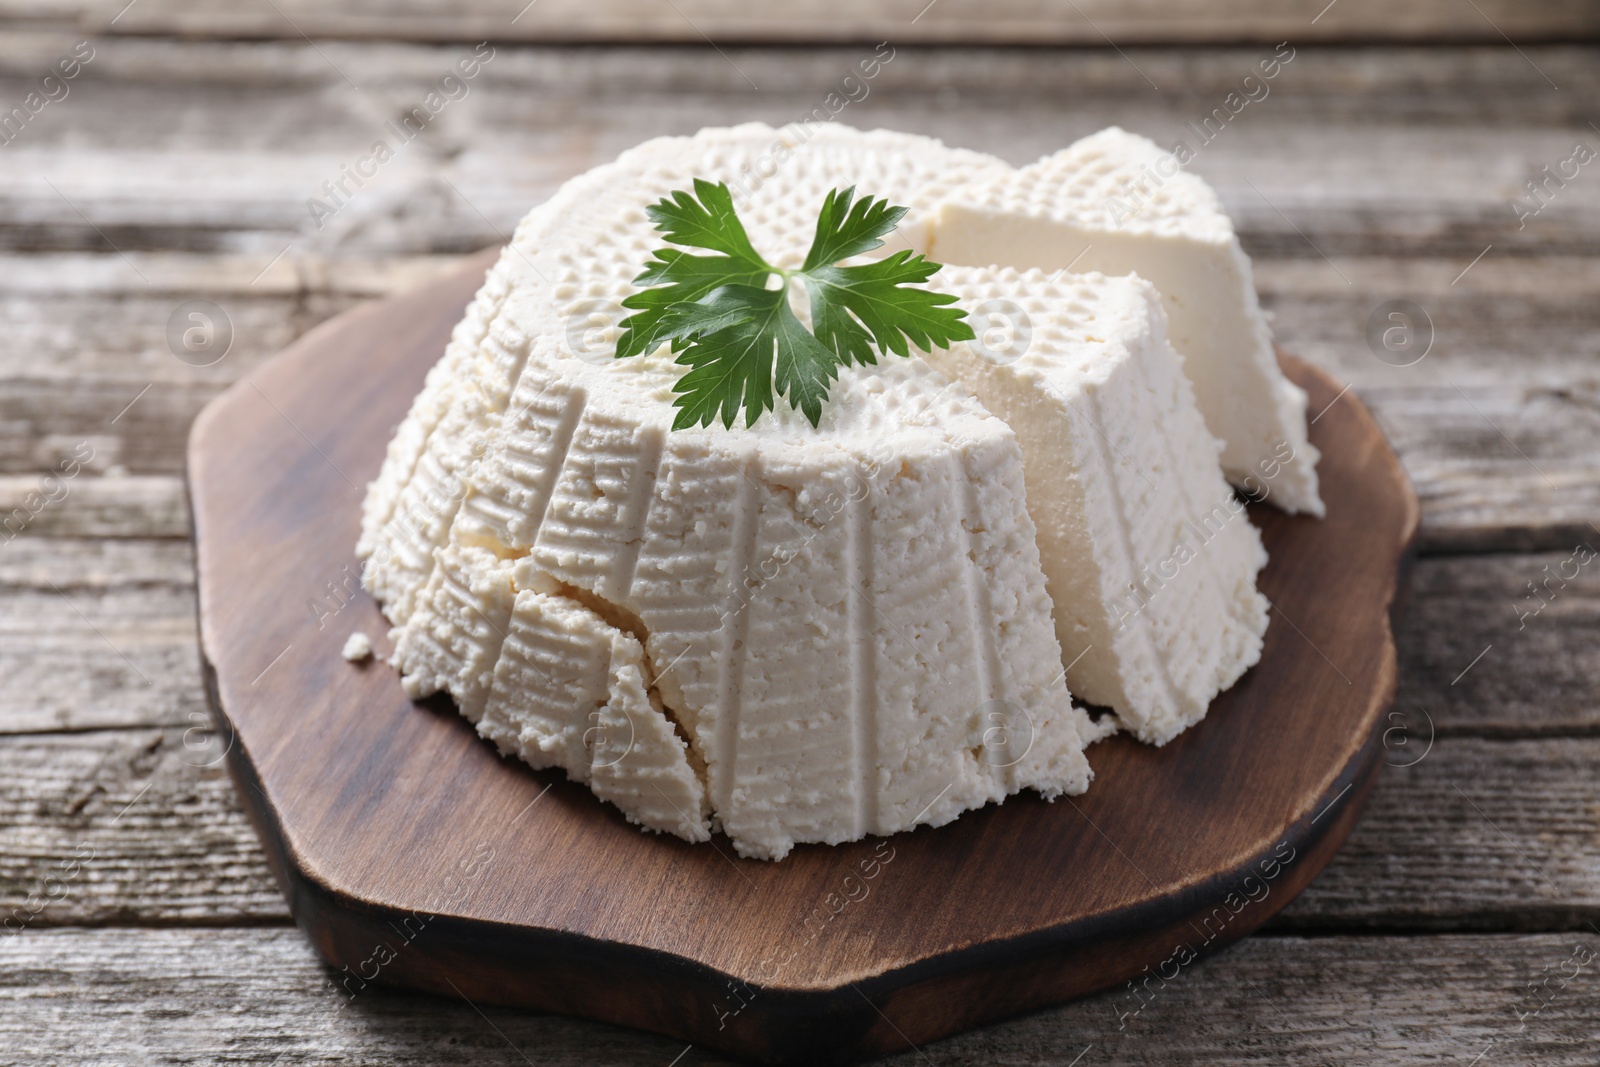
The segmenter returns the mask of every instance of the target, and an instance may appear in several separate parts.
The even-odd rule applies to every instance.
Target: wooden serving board
[[[366,631],[387,652],[382,616],[355,581],[359,505],[392,433],[493,258],[489,252],[428,288],[354,310],[320,327],[210,405],[193,427],[189,455],[202,647],[209,690],[237,785],[298,921],[327,961],[336,995],[356,999],[373,982],[402,984],[468,1000],[553,1010],[643,1028],[765,1062],[851,1062],[1115,985],[1109,1014],[1139,1007],[1131,979],[1153,991],[1273,916],[1318,873],[1347,835],[1381,764],[1383,719],[1397,682],[1391,622],[1418,521],[1418,505],[1399,464],[1365,407],[1318,370],[1285,356],[1286,371],[1309,390],[1328,516],[1320,521],[1251,506],[1272,557],[1260,585],[1275,607],[1261,663],[1215,702],[1206,720],[1160,750],[1118,737],[1090,749],[1096,779],[1085,795],[1049,804],[1028,793],[943,826],[838,847],[800,846],[782,863],[738,860],[725,838],[698,845],[640,832],[566,776],[504,760],[444,701],[412,704],[385,663],[347,664],[339,650],[351,631]]]

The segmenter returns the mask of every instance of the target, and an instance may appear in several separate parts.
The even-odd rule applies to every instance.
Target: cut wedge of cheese
[[[1270,331],[1258,303],[1249,262],[1215,194],[1200,177],[1181,169],[1176,158],[1146,139],[1112,127],[991,182],[964,188],[938,209],[929,257],[947,264],[1138,274],[1158,288],[1169,322],[1172,345],[1184,356],[1186,372],[1208,426],[1224,442],[1221,463],[1230,481],[1289,511],[1323,515],[1314,468],[1319,455],[1307,438],[1305,393],[1283,376],[1275,358]]]
[[[414,615],[421,624],[396,630],[393,663],[402,666],[402,682],[408,696],[417,700],[441,691],[451,692],[462,714],[475,723],[481,718],[510,617],[515,593],[511,579],[512,563],[481,547],[446,546],[437,553],[438,561],[425,587],[417,594]]]
[[[1232,685],[1260,657],[1268,604],[1255,590],[1255,577],[1267,560],[1260,538],[1217,466],[1218,444],[1206,428],[1167,335],[1159,294],[1138,276],[1047,274],[1038,270],[945,267],[934,279],[941,290],[960,296],[978,338],[926,356],[930,363],[962,382],[1018,435],[1025,459],[1026,487],[1071,692],[1090,703],[1112,707],[1123,725],[1144,741],[1161,745],[1204,716],[1213,696]]]
[[[648,690],[654,682],[638,637],[613,625],[537,571],[525,567],[521,567],[525,589],[518,591],[488,699],[477,730],[505,753],[515,755],[537,768],[558,767],[621,809],[629,822],[696,841],[709,839],[709,804],[688,744]]]
[[[843,371],[817,429],[782,403],[752,428],[670,431],[675,367],[667,354],[612,360],[620,303],[659,239],[643,208],[697,177],[730,181],[754,245],[780,266],[802,261],[825,193],[850,185],[914,209],[901,227],[905,241],[921,241],[932,207],[958,188],[1009,171],[1003,162],[898,133],[749,126],[648,143],[575,180],[525,220],[397,436],[368,500],[361,545],[371,588],[397,626],[394,661],[413,694],[447,688],[488,738],[537,765],[563,767],[643,825],[695,840],[720,827],[742,855],[778,859],[797,842],[838,842],[943,822],[1027,787],[1049,796],[1082,792],[1091,777],[1083,746],[1103,732],[1068,697],[1015,434],[966,392],[916,358]],[[624,732],[634,750],[614,763],[593,753]]]

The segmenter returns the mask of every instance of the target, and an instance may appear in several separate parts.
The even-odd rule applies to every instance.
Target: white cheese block
[[[368,576],[398,627],[395,661],[413,692],[447,688],[484,733],[531,762],[564,767],[644,825],[696,839],[708,824],[725,830],[740,854],[777,859],[798,842],[837,842],[939,822],[1027,787],[1049,796],[1083,791],[1090,777],[1083,744],[1101,733],[1069,698],[1025,493],[1021,453],[1012,430],[917,358],[843,372],[817,429],[782,402],[753,428],[672,430],[671,387],[680,372],[667,355],[611,360],[619,304],[659,239],[643,208],[697,177],[745,183],[738,208],[756,247],[775,263],[799,265],[827,190],[850,185],[915,209],[900,229],[916,242],[931,208],[957,187],[1008,170],[1002,162],[905,135],[830,127],[799,132],[752,126],[648,143],[573,181],[525,221],[479,301],[484,324],[476,352],[449,352],[433,405],[414,410],[435,425],[399,431],[422,449],[396,448],[369,497]],[[607,738],[628,723],[640,754],[600,768],[573,731],[598,709]],[[587,335],[594,315],[612,319],[596,346]],[[449,489],[459,479],[455,505],[419,506]],[[543,678],[571,699],[551,706]],[[578,635],[566,653],[553,651],[561,634]],[[774,144],[791,146],[768,175]],[[675,720],[689,746],[674,756]]]
[[[1017,433],[1025,461],[1027,495],[1071,692],[1086,701],[1114,709],[1120,722],[1142,740],[1160,745],[1203,717],[1212,699],[1258,660],[1269,607],[1253,583],[1267,559],[1259,535],[1217,466],[1218,445],[1199,414],[1180,359],[1168,342],[1160,298],[1153,286],[1135,276],[1047,274],[1038,270],[946,267],[935,277],[940,290],[957,294],[978,337],[925,358],[960,381]]]
[[[1175,157],[1146,139],[1112,127],[990,183],[964,189],[938,210],[930,258],[952,265],[1137,273],[1159,289],[1170,325],[1171,343],[1185,359],[1185,368],[1209,428],[1224,442],[1221,463],[1231,481],[1291,512],[1323,515],[1315,471],[1318,454],[1307,438],[1305,393],[1286,378],[1276,362],[1270,332],[1257,300],[1249,261],[1214,193],[1199,176],[1180,169]]]

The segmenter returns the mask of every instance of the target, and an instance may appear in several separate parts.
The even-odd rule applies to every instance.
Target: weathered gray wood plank
[[[1398,9],[1375,0],[1349,0],[1326,9],[1316,3],[1265,6],[1245,0],[1167,0],[1131,4],[1105,0],[1081,0],[1075,6],[1049,0],[946,0],[896,0],[864,7],[841,0],[814,0],[798,5],[749,5],[730,0],[683,0],[671,6],[636,0],[544,0],[534,10],[522,0],[477,0],[467,4],[422,0],[386,5],[381,12],[351,0],[333,4],[282,0],[277,12],[215,0],[146,0],[132,9],[84,0],[10,0],[0,7],[0,18],[76,23],[108,32],[233,37],[340,37],[433,40],[702,41],[923,41],[961,44],[991,42],[1102,45],[1107,38],[1122,43],[1373,39],[1501,42],[1501,31],[1520,41],[1575,38],[1600,33],[1600,16],[1580,0],[1525,5],[1509,0],[1479,0],[1480,17],[1467,18],[1448,0],[1420,0]]]
[[[84,473],[66,483],[66,496],[43,482],[42,474],[0,476],[0,524],[11,519],[14,526],[5,529],[7,538],[20,522],[24,536],[110,538],[179,538],[189,536],[188,508],[182,479],[173,475],[95,477]],[[52,491],[59,497],[55,503],[40,504]],[[25,513],[21,519],[15,516],[19,508]],[[70,454],[70,445],[60,455]]]
[[[67,99],[42,111],[0,157],[0,248],[77,250],[168,248],[277,252],[293,239],[302,251],[335,248],[385,253],[466,251],[492,241],[565,178],[651,136],[755,119],[784,125],[813,113],[871,48],[705,50],[686,48],[580,50],[502,46],[459,102],[450,104],[319,229],[305,203],[388,133],[385,122],[420,102],[467,48],[340,43],[196,43],[125,39],[105,41]],[[1570,156],[1575,140],[1597,136],[1586,123],[1600,95],[1600,69],[1590,48],[1428,50],[1303,49],[1269,86],[1270,94],[1240,110],[1190,164],[1216,184],[1253,253],[1312,258],[1379,252],[1473,257],[1492,241],[1499,251],[1591,253],[1600,239],[1600,183],[1576,177],[1522,230],[1509,204],[1528,178]],[[1271,49],[1257,48],[1055,52],[903,48],[839,113],[838,122],[912,130],[1024,162],[1104,125],[1118,123],[1166,142],[1199,141],[1191,126],[1212,113]],[[70,40],[50,36],[13,40],[0,56],[0,92],[19,99]]]
[[[1600,377],[1596,377],[1600,313],[1590,295],[1600,279],[1593,258],[1504,256],[1493,252],[1477,261],[1383,257],[1337,257],[1335,261],[1267,259],[1257,261],[1257,281],[1280,343],[1343,376],[1375,411],[1407,466],[1424,504],[1423,542],[1429,549],[1459,551],[1555,547],[1592,535],[1600,513],[1596,471],[1600,466]],[[1385,307],[1394,301],[1411,301],[1423,312],[1413,325],[1421,347],[1399,356],[1369,338],[1369,329],[1391,325]]]
[[[1592,795],[1600,741],[1590,738],[1511,740],[1437,738],[1429,749],[1424,719],[1396,720],[1412,733],[1391,738],[1391,762],[1347,848],[1277,923],[1293,929],[1346,930],[1350,928],[1560,930],[1600,921],[1600,844]],[[40,893],[58,897],[30,921],[36,927],[92,923],[234,923],[287,917],[253,834],[216,759],[220,743],[207,731],[168,729],[0,736],[0,916],[41,904]],[[84,850],[93,850],[82,875],[61,889],[46,882]]]
[[[139,726],[187,726],[208,714],[200,679],[194,613],[192,554],[187,542],[20,537],[0,547],[0,667],[9,682],[0,692],[0,732],[19,733]]]
[[[1493,251],[1473,263],[1471,257],[1340,256],[1331,263],[1315,258],[1256,257],[1254,265],[1256,287],[1281,344],[1373,396],[1381,396],[1419,389],[1472,391],[1507,385],[1554,390],[1594,384],[1600,359],[1600,312],[1591,296],[1600,285],[1600,259],[1583,256],[1503,256]],[[1415,302],[1425,315],[1415,323],[1415,335],[1426,347],[1398,354],[1368,340],[1368,325],[1376,318],[1385,328],[1395,324],[1380,308],[1393,301]]]
[[[1278,1067],[1285,1063],[1418,1065],[1469,1062],[1490,1048],[1488,1063],[1589,1065],[1600,1037],[1600,988],[1594,959],[1600,937],[1583,935],[1255,938],[1183,969],[1167,983],[1153,978],[1140,999],[1126,988],[932,1044],[881,1061],[899,1067],[926,1064],[1163,1064],[1201,1062]],[[291,929],[191,930],[35,930],[1,942],[0,1063],[189,1064],[422,1064],[639,1065],[697,1067],[728,1061],[672,1040],[559,1017],[370,987],[345,1004],[300,933]]]
[[[0,374],[7,379],[74,380],[86,377],[134,382],[235,380],[256,359],[275,350],[308,327],[354,302],[419,286],[460,261],[456,256],[283,255],[277,249],[253,255],[134,252],[125,260],[113,253],[0,253],[0,318],[12,343],[0,351]],[[1600,313],[1591,297],[1600,283],[1600,260],[1577,256],[1504,256],[1492,253],[1472,264],[1473,257],[1340,256],[1331,264],[1315,257],[1255,256],[1255,283],[1280,339],[1295,351],[1364,389],[1499,384],[1509,377],[1531,385],[1562,386],[1591,371],[1600,355]],[[191,298],[215,301],[234,319],[234,348],[213,368],[190,367],[173,356],[166,339],[166,324],[179,303]],[[1367,321],[1382,303],[1398,299],[1417,301],[1430,316],[1435,345],[1424,359],[1405,367],[1381,360],[1366,342]]]
[[[502,34],[488,28],[516,11],[408,3],[376,30],[352,5],[281,5],[318,34],[457,37],[458,47],[301,42],[274,12],[140,0],[112,31],[283,36],[286,44],[100,38],[86,75],[0,154],[0,517],[25,504],[44,469],[85,441],[96,457],[15,541],[0,540],[0,899],[0,918],[66,885],[18,938],[0,933],[0,1062],[407,1062],[670,1063],[681,1045],[572,1021],[485,1009],[508,1042],[467,1005],[375,991],[341,1013],[300,935],[289,928],[198,930],[193,924],[284,923],[287,914],[213,749],[184,746],[201,713],[180,463],[187,424],[204,401],[300,333],[355,302],[421,280],[455,254],[495,241],[564,178],[650,135],[754,117],[781,124],[810,111],[870,48],[706,50],[668,10],[546,0]],[[1595,376],[1600,187],[1587,169],[1520,231],[1508,202],[1539,167],[1566,157],[1600,104],[1595,48],[1300,50],[1283,75],[1195,160],[1237,215],[1284,345],[1341,372],[1379,413],[1425,498],[1424,546],[1438,550],[1560,548],[1546,555],[1423,559],[1400,641],[1403,680],[1386,774],[1345,852],[1265,936],[1186,972],[1118,1030],[1118,1013],[1138,1003],[1109,996],[927,1048],[932,1062],[1319,1062],[1592,1062],[1599,1014],[1593,964],[1559,986],[1574,934],[1391,937],[1384,930],[1586,930],[1600,919],[1600,856],[1592,782],[1600,752],[1594,568],[1561,571],[1579,539],[1600,543],[1600,380]],[[1113,121],[1171,141],[1236,87],[1263,48],[1042,52],[967,48],[982,33],[1080,41],[1087,22],[1024,0],[987,7],[942,0],[910,31],[964,47],[903,49],[842,121],[925,131],[1022,161]],[[320,232],[304,204],[477,39],[607,33],[621,10],[632,34],[680,34],[690,47],[601,50],[504,47],[462,100]],[[1199,4],[1102,7],[1079,5],[1120,39],[1207,32],[1307,41],[1377,10],[1372,0],[1341,0],[1312,28],[1310,7],[1197,26]],[[188,368],[166,349],[171,308],[194,295],[224,304],[239,330],[235,349],[216,367]],[[1415,367],[1385,366],[1363,336],[1374,307],[1402,297],[1425,305],[1437,329],[1437,346]],[[0,100],[18,100],[73,36],[0,33]],[[1520,42],[1594,19],[1592,6],[1477,3]],[[0,16],[99,26],[116,13],[71,0],[0,0]],[[1448,8],[1454,34],[1475,35],[1467,8],[1431,2],[1383,11],[1384,33],[1406,34]],[[715,34],[782,37],[785,15],[717,5]],[[180,930],[73,929],[70,924],[185,924]]]
[[[85,593],[92,597],[119,587],[173,587],[191,596],[194,578],[192,549],[186,541],[161,540],[157,541],[89,539],[52,541],[42,538],[22,537],[0,547],[0,597],[26,595],[50,589],[52,584],[70,593]]]
[[[138,254],[132,265],[114,254],[0,256],[0,323],[9,341],[0,359],[0,472],[48,471],[67,456],[93,455],[84,465],[95,474],[117,466],[142,474],[180,472],[188,424],[207,401],[317,324],[365,299],[423,283],[455,257],[414,257],[385,262],[353,258],[334,264],[316,259]],[[191,354],[183,347],[183,332],[194,324],[186,303],[208,301],[220,346],[214,353]]]
[[[221,744],[207,731],[174,730],[40,735],[0,740],[0,761],[7,768],[0,778],[0,920],[30,928],[67,923],[232,923],[285,920],[288,912],[219,759]]]
[[[1360,925],[1442,929],[1574,929],[1600,919],[1594,905],[1600,902],[1600,851],[1591,779],[1600,757],[1600,743],[1586,738],[1510,741],[1470,738],[1436,739],[1429,751],[1426,718],[1413,713],[1394,719],[1384,775],[1350,840],[1328,868],[1277,922],[1286,928],[1347,928]]]
[[[1596,410],[1596,383],[1589,381],[1556,388],[1523,387],[1514,382],[1491,386],[1382,391],[1364,393],[1413,482],[1423,507],[1422,547],[1429,551],[1482,551],[1556,548],[1595,536],[1600,518],[1600,410]]]
[[[1600,734],[1600,553],[1600,537],[1589,531],[1586,538],[1562,551],[1533,555],[1439,557],[1419,561],[1413,571],[1411,596],[1396,637],[1402,671],[1395,707],[1408,718],[1410,734],[1424,740],[1431,720],[1441,733],[1497,736]],[[1394,761],[1413,758],[1396,751]]]
[[[1487,391],[1479,395],[1410,398],[1369,398],[1401,456],[1424,504],[1420,544],[1424,551],[1530,551],[1569,546],[1592,534],[1600,517],[1600,485],[1595,479],[1596,459],[1584,438],[1592,434],[1590,413],[1578,410],[1576,432],[1569,438],[1517,404],[1520,395]],[[69,485],[69,495],[59,503],[38,508],[41,474],[0,475],[0,517],[12,516],[19,507],[32,512],[24,528],[29,534],[42,536],[150,538],[188,536],[188,516],[182,481],[177,475],[114,477],[80,476]],[[1563,398],[1546,396],[1545,412],[1567,406]],[[71,432],[52,435],[54,440],[82,440]],[[1528,447],[1536,441],[1555,451]],[[1392,414],[1396,409],[1411,422],[1403,422]],[[1573,442],[1586,450],[1572,455]]]
[[[92,474],[118,467],[137,474],[174,474],[182,471],[189,424],[208,401],[314,326],[364,300],[421,284],[458,260],[454,257],[403,257],[393,260],[202,256],[160,253],[129,257],[78,254],[0,257],[0,328],[10,340],[0,360],[0,473],[48,471],[70,456],[92,456],[85,465]],[[182,341],[198,313],[213,325],[215,352],[189,353]],[[211,305],[196,311],[193,300]]]

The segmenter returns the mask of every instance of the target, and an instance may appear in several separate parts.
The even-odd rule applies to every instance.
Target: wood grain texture
[[[390,263],[363,258],[180,255],[131,254],[130,258],[153,283],[147,288],[115,254],[0,255],[0,325],[16,343],[0,351],[0,424],[11,432],[0,438],[0,470],[21,473],[47,469],[84,439],[95,448],[94,472],[118,463],[137,474],[179,473],[188,425],[197,408],[316,324],[365,300],[416,286],[460,261],[452,256],[398,257]],[[1415,452],[1446,453],[1461,443],[1439,394],[1471,414],[1455,387],[1477,404],[1514,384],[1526,401],[1539,403],[1538,424],[1551,428],[1544,437],[1521,436],[1517,444],[1547,467],[1595,462],[1596,363],[1600,358],[1600,309],[1589,296],[1600,284],[1600,269],[1579,256],[1531,262],[1490,257],[1451,287],[1466,260],[1345,257],[1338,268],[1360,284],[1346,287],[1323,261],[1260,256],[1255,262],[1256,283],[1280,337],[1354,387],[1395,433],[1416,439]],[[1400,297],[1420,302],[1437,321],[1438,351],[1413,366],[1393,367],[1377,359],[1364,336],[1367,319],[1379,304]],[[234,325],[235,340],[226,357],[210,367],[189,367],[169,350],[166,327],[177,305],[192,298],[216,302]],[[1497,437],[1474,451],[1479,464],[1535,472]],[[109,422],[148,384],[152,390],[114,423]],[[1417,396],[1434,397],[1432,404],[1405,406]]]
[[[1331,6],[1310,1],[1276,5],[1255,0],[1080,0],[1076,4],[1055,0],[890,0],[865,7],[840,0],[812,0],[782,5],[752,5],[729,0],[680,0],[668,6],[643,0],[542,0],[536,8],[522,0],[475,0],[471,3],[414,0],[375,7],[355,0],[319,4],[305,0],[282,0],[269,10],[217,0],[146,0],[130,10],[85,0],[10,0],[0,7],[0,17],[49,23],[71,22],[99,32],[196,36],[294,38],[301,36],[428,40],[508,40],[604,42],[766,41],[783,43],[892,40],[910,42],[1102,45],[1108,40],[1120,43],[1218,43],[1279,40],[1500,41],[1569,40],[1600,35],[1600,14],[1581,0],[1551,0],[1534,6],[1509,0],[1479,0],[1476,17],[1468,17],[1447,0],[1417,0],[1398,10],[1377,0],[1348,0]]]
[[[57,585],[47,577],[45,587],[3,593],[0,638],[7,646],[2,658],[10,671],[0,705],[0,733],[184,723],[205,710],[197,679],[198,662],[192,650],[194,594],[180,585],[124,583],[98,589],[79,580]]]
[[[1393,937],[1255,937],[1165,983],[1152,982],[1142,1002],[1126,988],[964,1034],[880,1061],[886,1066],[1067,1064],[1165,1067],[1177,1063],[1225,1063],[1242,1067],[1320,1064],[1420,1067],[1467,1063],[1490,1046],[1493,1063],[1589,1067],[1600,1036],[1600,980],[1592,955],[1600,950],[1600,936],[1589,932],[1565,935]],[[407,1067],[452,1063],[544,1067],[710,1067],[730,1062],[701,1047],[581,1021],[374,987],[349,1000],[329,987],[334,977],[294,929],[178,930],[40,930],[0,941],[0,1063],[168,1064],[277,1063],[285,1067],[379,1062]]]
[[[1329,518],[1316,521],[1252,509],[1272,559],[1259,584],[1278,609],[1259,666],[1215,702],[1206,721],[1159,751],[1118,737],[1095,748],[1096,788],[1055,807],[1023,795],[938,830],[837,847],[801,847],[780,865],[735,861],[716,843],[698,847],[638,833],[557,775],[502,762],[455,717],[409,703],[391,670],[338,661],[339,632],[313,629],[294,592],[350,564],[361,487],[380,462],[384,442],[491,260],[485,256],[436,283],[330,321],[218,400],[196,421],[189,452],[204,653],[217,712],[238,735],[228,760],[298,919],[328,959],[354,966],[374,932],[418,914],[440,937],[386,962],[385,981],[564,1011],[674,1034],[773,1062],[849,1061],[1119,982],[1146,964],[1228,942],[1269,918],[1325,864],[1348,830],[1381,762],[1380,718],[1396,686],[1388,613],[1419,522],[1415,498],[1370,416],[1333,381],[1286,356],[1286,367],[1325,413],[1312,430]],[[834,923],[836,887],[846,877],[871,885],[854,912]],[[728,1006],[724,987],[761,990],[751,1008]],[[465,872],[483,881],[476,895],[447,896]],[[376,607],[362,594],[350,610],[376,624]],[[860,993],[884,1000],[879,1011],[864,1011]],[[607,872],[635,872],[620,885]]]
[[[84,446],[92,457],[84,466],[91,475],[114,469],[143,475],[180,473],[189,424],[202,406],[307,330],[364,300],[417,285],[459,261],[454,256],[415,256],[386,261],[360,257],[208,256],[160,253],[130,255],[69,254],[0,257],[0,324],[11,341],[0,356],[0,480],[0,515],[18,505],[17,497],[35,487],[33,478],[7,485],[4,474],[49,470]],[[184,303],[197,300],[210,302],[233,341],[215,363],[193,366],[173,352],[172,323]],[[124,534],[157,536],[134,527]]]
[[[0,674],[16,682],[0,692],[0,734],[57,730],[181,725],[204,706],[194,655],[192,555],[184,541],[63,539],[22,536],[0,548]],[[1397,705],[1411,711],[1413,735],[1463,735],[1515,737],[1600,734],[1600,702],[1594,699],[1594,679],[1600,676],[1600,571],[1574,561],[1575,545],[1561,551],[1531,555],[1425,557],[1415,565],[1410,606],[1396,633],[1401,675]],[[330,600],[307,595],[308,625],[319,617],[342,636],[358,626]],[[1578,576],[1564,582],[1560,574],[1577,569]]]
[[[1393,440],[1422,503],[1424,519],[1419,543],[1424,552],[1527,552],[1568,548],[1595,537],[1600,518],[1600,447],[1591,446],[1596,416],[1587,398],[1573,391],[1483,387],[1477,390],[1366,394],[1358,391]],[[67,499],[25,517],[24,535],[89,538],[177,538],[187,536],[189,520],[181,479],[175,474],[82,478],[70,486]],[[219,389],[191,394],[183,410],[134,444],[133,449],[161,468],[173,464],[189,420]],[[51,437],[54,447],[18,443],[18,451],[63,458],[81,440],[119,455],[124,439],[90,432],[76,433],[71,423],[62,423],[67,432]],[[41,473],[0,475],[0,521],[11,515],[41,489]],[[85,431],[103,428],[103,423],[93,417],[76,424]]]
[[[0,522],[13,521],[0,538],[13,544],[12,529],[21,528],[19,536],[99,538],[183,538],[189,531],[188,508],[181,479],[173,475],[97,477],[82,475],[67,484],[67,492],[54,503],[41,504],[53,490],[43,479],[50,469],[37,474],[0,476]]]
[[[200,924],[282,922],[288,917],[283,897],[237,803],[221,760],[222,745],[211,741],[205,718],[165,731],[41,735],[0,739],[0,810],[6,814],[0,834],[0,925],[10,918],[9,930],[67,924]]]
[[[1600,809],[1590,782],[1600,749],[1595,740],[1549,739],[1508,742],[1469,738],[1436,740],[1428,750],[1425,720],[1414,713],[1390,722],[1410,735],[1390,734],[1384,782],[1336,862],[1279,918],[1282,928],[1340,928],[1396,926],[1435,929],[1585,929],[1600,916]]]
[[[305,203],[387,134],[385,123],[418,103],[470,48],[341,43],[198,43],[126,38],[107,41],[62,104],[48,106],[0,156],[0,248],[35,251],[182,250],[275,255],[293,241],[295,252],[462,253],[504,239],[521,216],[564,180],[651,136],[753,120],[781,125],[810,116],[873,49],[723,49],[570,49],[502,46],[459,101],[450,104],[319,229]],[[1252,254],[1303,258],[1443,254],[1468,262],[1493,241],[1496,255],[1591,254],[1600,224],[1596,183],[1571,181],[1521,228],[1509,203],[1542,168],[1567,158],[1600,97],[1594,47],[1353,50],[1303,47],[1271,83],[1269,96],[1242,109],[1190,164],[1217,187]],[[1170,144],[1187,137],[1273,51],[1269,48],[1052,51],[905,47],[838,115],[837,122],[908,130],[1025,163],[1106,125],[1119,124]],[[0,92],[20,98],[73,40],[49,35],[0,40]],[[1329,286],[1346,283],[1329,268]]]
[[[1330,866],[1269,927],[1320,931],[1450,929],[1560,931],[1600,924],[1600,817],[1592,798],[1592,771],[1600,757],[1600,740],[1566,738],[1507,740],[1437,737],[1430,749],[1422,718],[1412,717],[1404,746],[1391,734],[1385,769],[1356,829]],[[203,765],[215,750],[185,748],[186,723],[166,729],[31,735],[0,739],[0,917],[40,903],[46,880],[85,845],[95,850],[88,874],[28,922],[30,927],[120,923],[151,925],[288,921],[289,913],[247,819],[220,767]]]
[[[1592,736],[1600,732],[1600,701],[1596,700],[1596,680],[1600,678],[1600,559],[1588,556],[1600,543],[1592,530],[1585,538],[1561,551],[1530,556],[1436,558],[1415,569],[1410,613],[1401,622],[1397,640],[1402,651],[1402,682],[1396,706],[1413,711],[1413,732],[1425,732],[1429,718],[1442,733],[1501,737],[1552,734]]]

